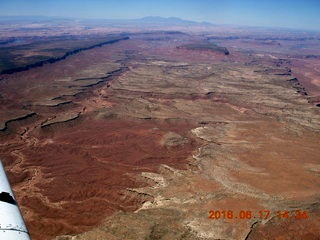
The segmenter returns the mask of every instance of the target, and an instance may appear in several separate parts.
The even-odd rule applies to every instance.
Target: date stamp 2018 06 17
[[[264,209],[264,210],[255,211],[249,210],[242,210],[238,211],[228,210],[210,210],[209,213],[209,219],[213,220],[224,219],[249,219],[258,219],[265,220],[275,216],[279,218],[284,220],[287,219],[307,219],[308,217],[307,211],[303,210],[297,210],[291,211],[283,210],[273,211]]]

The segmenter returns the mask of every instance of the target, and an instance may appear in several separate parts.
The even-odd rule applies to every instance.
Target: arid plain
[[[211,239],[319,239],[320,219],[320,161],[320,104],[320,34],[282,30],[256,29],[243,30],[213,26],[157,26],[156,30],[136,29],[126,25],[115,28],[106,27],[88,28],[55,28],[46,26],[46,30],[32,26],[33,32],[22,29],[16,32],[7,26],[1,37],[2,62],[0,80],[0,157],[4,163],[33,240],[142,239]]]

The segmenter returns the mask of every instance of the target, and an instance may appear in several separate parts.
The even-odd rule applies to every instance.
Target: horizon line
[[[247,25],[243,24],[225,23],[216,23],[209,21],[203,21],[191,20],[179,17],[169,16],[171,17],[165,17],[157,15],[149,15],[137,18],[108,18],[96,17],[98,18],[92,17],[81,17],[61,16],[39,15],[0,15],[0,18],[48,18],[55,19],[80,20],[84,20],[88,21],[90,20],[113,21],[126,21],[141,20],[147,18],[156,18],[170,20],[168,19],[173,19],[180,20],[186,22],[190,22],[200,24],[209,24],[213,26],[228,26],[232,27],[255,28],[263,28],[283,30],[291,30],[300,31],[315,32],[320,33],[320,29],[308,28],[298,28],[283,26],[261,25]]]

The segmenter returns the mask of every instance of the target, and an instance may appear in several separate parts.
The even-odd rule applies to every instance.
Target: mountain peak
[[[147,16],[136,20],[137,21],[145,23],[162,23],[178,25],[193,25],[204,24],[202,23],[188,20],[180,19],[182,18],[173,17],[169,17],[151,16]],[[204,23],[207,24],[209,23]]]

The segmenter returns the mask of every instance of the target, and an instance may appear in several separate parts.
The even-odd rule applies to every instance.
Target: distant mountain
[[[155,16],[149,16],[139,19],[136,20],[138,21],[150,23],[183,23],[181,24],[188,23],[195,23],[195,22],[187,20],[179,19],[181,18],[171,17],[167,18]]]
[[[156,16],[148,16],[143,18],[134,20],[136,22],[150,24],[163,24],[182,25],[194,25],[213,25],[213,24],[206,22],[197,22],[188,20],[180,19],[182,18],[172,17],[167,18]]]
[[[199,22],[187,20],[175,17],[168,17],[168,18],[156,16],[149,16],[137,19],[92,19],[70,18],[55,17],[41,16],[0,16],[0,24],[12,23],[29,24],[35,24],[33,23],[42,24],[46,24],[46,26],[49,26],[57,24],[70,25],[74,24],[79,25],[90,27],[100,26],[107,27],[117,27],[121,28],[126,27],[133,25],[133,27],[152,28],[182,27],[212,26],[217,26],[207,22]]]

